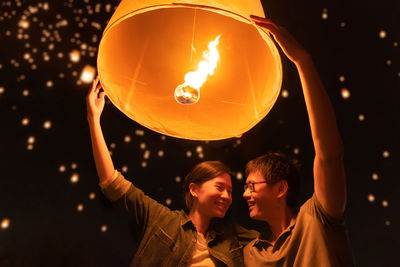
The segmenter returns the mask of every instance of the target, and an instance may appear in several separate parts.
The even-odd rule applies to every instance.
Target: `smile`
[[[247,202],[249,209],[251,209],[255,204],[255,202]]]
[[[227,207],[227,205],[223,203],[216,203],[216,205],[224,209],[228,208]]]

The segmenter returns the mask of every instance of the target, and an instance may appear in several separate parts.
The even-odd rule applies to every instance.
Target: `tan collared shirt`
[[[326,214],[314,194],[312,197],[301,206],[296,218],[292,220],[288,228],[281,233],[274,245],[267,241],[268,238],[271,233],[268,229],[260,234],[259,238],[255,239],[246,246],[244,250],[244,257],[245,265],[253,267],[258,266],[287,267],[291,266],[298,267],[305,267],[320,266],[327,267],[334,266],[341,267],[354,266],[352,255],[344,225],[343,219],[339,220],[333,218]]]
[[[202,267],[204,266],[213,267],[217,266],[215,264],[212,260],[209,253],[206,239],[202,233],[197,232],[197,240],[194,252],[191,260],[189,264],[190,267]]]

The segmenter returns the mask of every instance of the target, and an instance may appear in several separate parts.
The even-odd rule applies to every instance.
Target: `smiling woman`
[[[94,157],[100,181],[100,185],[104,193],[112,202],[123,207],[132,219],[132,227],[140,239],[138,249],[132,263],[133,266],[185,266],[189,264],[199,264],[209,266],[240,266],[244,265],[243,254],[243,246],[256,237],[256,232],[247,230],[223,219],[232,202],[232,186],[229,168],[219,161],[208,161],[198,164],[191,170],[185,179],[183,190],[189,214],[183,211],[173,211],[149,197],[127,180],[115,169],[104,138],[100,124],[100,117],[104,107],[105,93],[100,91],[101,86],[97,77],[87,97],[88,118]]]

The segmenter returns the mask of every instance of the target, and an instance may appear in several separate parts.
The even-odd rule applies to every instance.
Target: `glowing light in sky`
[[[59,172],[65,172],[66,170],[66,166],[64,165],[60,165],[59,168]]]
[[[75,63],[80,61],[80,52],[77,50],[72,50],[69,55],[70,56],[70,60]]]
[[[128,166],[125,165],[121,167],[121,172],[126,173],[127,173],[128,169]]]
[[[21,122],[21,124],[25,126],[29,124],[30,120],[29,122],[29,118],[23,118]]]
[[[351,95],[350,91],[346,88],[342,88],[341,91],[341,95],[343,99],[349,99]]]
[[[325,20],[328,19],[328,12],[327,8],[324,8],[322,14],[321,13],[321,18]]]
[[[368,196],[367,197],[369,202],[374,202],[375,200],[375,196],[372,194],[368,194]]]
[[[24,29],[28,29],[30,25],[29,21],[21,19],[18,24],[18,26]]]
[[[75,173],[71,175],[70,180],[71,183],[77,183],[79,180],[79,174]]]
[[[137,129],[135,132],[136,135],[139,136],[144,136],[144,131],[142,130]]]
[[[46,129],[46,130],[51,129],[52,125],[51,121],[47,120],[43,123],[43,128]]]
[[[131,142],[131,136],[127,135],[124,137],[124,142],[128,143]]]
[[[10,223],[10,219],[6,218],[4,218],[1,223],[1,227],[2,229],[6,229],[9,228]]]
[[[83,69],[80,78],[80,80],[85,83],[91,83],[93,81],[96,71],[97,70],[93,67],[89,65],[86,65]]]
[[[34,144],[35,142],[35,137],[34,136],[30,136],[27,140],[27,143],[30,144]]]
[[[84,205],[82,204],[78,204],[77,207],[77,211],[82,212],[84,208]]]
[[[390,154],[388,150],[386,150],[382,152],[382,156],[385,158],[387,158],[391,155]]]

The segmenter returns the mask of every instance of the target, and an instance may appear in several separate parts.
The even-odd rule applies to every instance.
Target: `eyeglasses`
[[[249,182],[244,185],[244,190],[245,192],[248,188],[250,192],[250,193],[254,192],[254,185],[257,184],[264,183],[268,183],[268,181],[263,181],[259,182]]]

